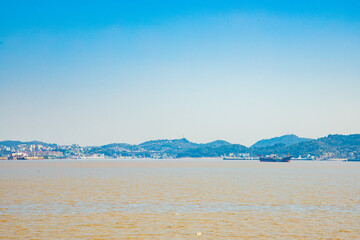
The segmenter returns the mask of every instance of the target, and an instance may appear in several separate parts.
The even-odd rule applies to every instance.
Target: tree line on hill
[[[5,149],[17,149],[17,146],[30,145],[41,145],[46,146],[56,151],[73,151],[76,147],[76,152],[83,155],[102,154],[107,157],[142,157],[165,158],[185,158],[218,157],[248,153],[252,156],[274,154],[284,155],[289,154],[296,157],[309,155],[319,157],[325,154],[330,154],[335,157],[356,158],[360,158],[360,134],[353,134],[351,135],[330,135],[318,139],[300,138],[295,135],[286,135],[269,139],[260,140],[250,147],[248,147],[238,144],[232,144],[226,141],[218,140],[209,143],[201,144],[191,142],[185,138],[169,140],[152,140],[137,145],[133,145],[124,143],[116,143],[99,146],[80,147],[77,145],[73,145],[65,147],[55,144],[51,144],[35,141],[30,142],[10,141],[4,141],[0,142],[0,148],[4,154]]]

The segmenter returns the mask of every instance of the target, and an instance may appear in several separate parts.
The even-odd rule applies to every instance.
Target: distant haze
[[[127,3],[106,0],[75,3],[71,1],[8,1],[0,7],[0,140],[37,140],[61,144],[100,145],[115,142],[139,143],[152,139],[164,139],[185,138],[198,143],[220,139],[249,146],[261,139],[290,134],[308,138],[316,138],[336,133],[343,134],[360,133],[360,1],[277,1],[271,4],[267,1],[182,1],[177,3],[158,1],[131,1]]]

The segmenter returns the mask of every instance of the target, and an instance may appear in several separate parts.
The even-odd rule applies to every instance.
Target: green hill
[[[257,142],[250,147],[253,148],[260,148],[273,146],[277,144],[285,144],[285,146],[288,146],[302,142],[309,141],[313,139],[305,138],[301,138],[293,134],[289,135],[286,135],[278,137],[276,137],[268,139],[264,139]]]

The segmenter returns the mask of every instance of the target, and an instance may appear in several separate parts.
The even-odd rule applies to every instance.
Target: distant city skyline
[[[210,1],[186,1],[176,2],[152,1],[132,1],[128,3],[103,0],[83,3],[68,1],[39,1],[32,3],[25,1],[10,1],[3,3],[0,12],[0,140],[37,140],[62,144],[98,145],[123,142],[137,144],[148,140],[185,138],[198,143],[209,142],[219,139],[249,146],[259,140],[289,134],[310,138],[317,138],[333,134],[347,134],[360,133],[360,2],[356,1]]]

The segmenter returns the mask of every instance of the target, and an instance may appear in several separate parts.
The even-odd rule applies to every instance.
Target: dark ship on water
[[[260,162],[290,162],[290,161],[293,156],[288,155],[284,157],[279,157],[279,156],[275,154],[270,154],[272,155],[264,156],[266,157],[260,156],[259,157]]]

